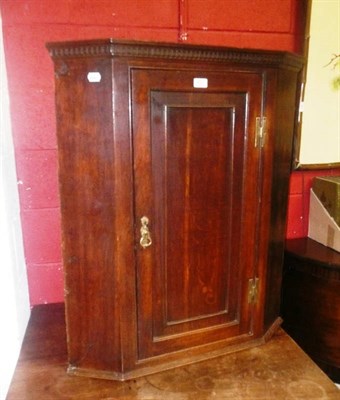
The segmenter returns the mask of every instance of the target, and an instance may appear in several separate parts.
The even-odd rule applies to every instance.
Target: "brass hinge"
[[[253,278],[249,279],[248,284],[248,302],[249,304],[253,304],[257,302],[258,298],[258,292],[259,282],[259,278],[257,277],[255,278]]]
[[[257,117],[256,119],[256,123],[255,142],[255,147],[261,147],[261,149],[264,145],[265,138],[266,134],[266,124],[267,122],[266,117],[262,116],[263,117]]]

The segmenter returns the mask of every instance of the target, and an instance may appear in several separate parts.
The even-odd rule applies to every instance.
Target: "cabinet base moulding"
[[[155,357],[151,359],[138,361],[136,369],[125,373],[119,373],[108,371],[93,369],[80,368],[70,365],[67,370],[68,374],[71,375],[96,378],[102,379],[123,381],[140,377],[199,362],[207,360],[259,346],[263,345],[270,340],[280,327],[282,323],[282,320],[279,316],[272,325],[262,337],[254,339],[244,339],[239,343],[230,344],[230,341],[224,344],[218,343],[213,347],[219,347],[211,349],[212,345],[200,346],[196,348],[168,355]]]

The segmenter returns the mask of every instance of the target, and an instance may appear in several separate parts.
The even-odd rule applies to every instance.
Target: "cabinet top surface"
[[[296,54],[280,51],[261,50],[221,47],[168,43],[144,42],[130,41],[111,39],[103,39],[101,40],[75,41],[47,43],[46,46],[49,51],[50,55],[53,59],[76,58],[97,58],[95,57],[116,58],[121,57],[165,59],[196,61],[231,62],[250,64],[266,64],[272,66],[288,66],[292,68],[300,69],[303,63],[303,57]]]

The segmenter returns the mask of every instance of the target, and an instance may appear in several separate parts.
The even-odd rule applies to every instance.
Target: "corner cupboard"
[[[279,312],[282,263],[284,247],[288,188],[302,59],[292,54],[277,52],[182,45],[128,42],[113,40],[99,40],[83,42],[55,43],[46,45],[54,62],[65,285],[66,316],[70,373],[104,378],[124,380],[261,344],[266,341],[280,324]]]

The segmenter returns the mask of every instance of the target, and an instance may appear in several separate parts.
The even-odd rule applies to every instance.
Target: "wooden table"
[[[9,392],[7,400],[62,400],[66,399],[97,400],[128,400],[132,399],[145,400],[229,400],[279,400],[298,399],[302,400],[325,399],[340,399],[340,391],[328,378],[281,328],[270,341],[262,346],[215,358],[215,359],[124,382],[109,381],[66,375],[67,360],[64,315],[64,309],[62,304],[36,306],[33,310],[20,357]]]

